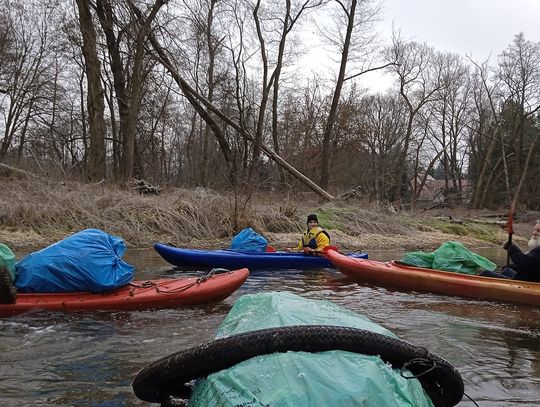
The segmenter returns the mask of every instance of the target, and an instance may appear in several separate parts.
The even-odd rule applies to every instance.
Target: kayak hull
[[[332,264],[326,256],[312,255],[302,253],[286,252],[242,252],[227,250],[210,250],[188,249],[179,248],[163,244],[158,243],[153,246],[161,257],[169,263],[175,266],[182,267],[220,267],[230,269],[235,269],[246,267],[251,270],[258,269],[302,269],[325,268],[334,268]],[[368,258],[367,253],[355,253],[350,256],[357,258]]]
[[[143,281],[135,281],[118,289],[104,293],[77,292],[61,293],[18,293],[15,304],[0,304],[0,317],[7,317],[32,310],[67,311],[100,311],[137,310],[163,308],[172,308],[216,302],[225,299],[240,287],[249,275],[249,270],[244,268],[235,271],[199,278],[195,277],[171,279],[163,279]]]
[[[532,305],[540,305],[540,283],[534,283],[516,280],[485,277],[410,266],[404,265],[394,261],[384,262],[362,259],[354,259],[331,250],[328,253],[328,257],[341,273],[357,281],[373,283],[391,287],[397,287],[420,291],[424,291],[448,295],[482,299],[494,300]]]

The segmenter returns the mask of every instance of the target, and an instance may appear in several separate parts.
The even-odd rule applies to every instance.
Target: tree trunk
[[[83,40],[82,50],[85,61],[85,71],[87,79],[87,107],[89,123],[89,150],[87,172],[87,177],[91,180],[97,181],[105,178],[106,174],[106,162],[104,108],[103,94],[103,90],[101,82],[100,63],[97,56],[96,35],[91,14],[87,0],[76,0],[79,12],[79,18],[80,28]]]
[[[492,156],[495,150],[496,144],[496,139],[495,137],[491,139],[485,158],[484,156],[482,167],[476,183],[474,192],[473,197],[473,208],[477,209],[481,209],[481,203],[484,189],[484,185],[488,170],[491,165]]]
[[[330,159],[332,152],[330,148],[332,138],[334,130],[334,126],[338,116],[338,108],[342,89],[345,78],[346,68],[349,55],[349,51],[356,11],[357,0],[352,0],[350,9],[348,11],[348,21],[346,35],[344,40],[339,72],[334,91],[332,102],[324,130],[322,146],[321,159],[320,187],[327,189],[330,178]]]
[[[156,0],[147,17],[138,16],[139,25],[135,24],[131,36],[135,39],[132,60],[128,63],[124,64],[122,60],[120,42],[116,35],[114,27],[118,25],[110,0],[96,0],[96,9],[102,28],[105,34],[107,46],[110,58],[119,116],[119,135],[121,143],[121,154],[119,168],[119,179],[121,183],[126,183],[132,176],[134,168],[135,156],[136,127],[140,108],[141,96],[143,85],[143,64],[146,53],[145,46],[151,23],[166,0]],[[127,80],[130,66],[131,74]]]
[[[517,187],[514,196],[512,203],[512,207],[515,208],[519,200],[521,192],[525,183],[526,177],[527,179],[528,168],[534,153],[534,148],[539,137],[540,133],[536,133],[536,135],[531,143],[523,168],[523,172],[522,173]]]

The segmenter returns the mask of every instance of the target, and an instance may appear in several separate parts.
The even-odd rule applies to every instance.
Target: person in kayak
[[[515,245],[508,241],[504,244],[503,248],[508,251],[509,257],[511,264],[503,269],[501,273],[486,271],[479,274],[482,276],[505,278],[533,282],[540,282],[540,220],[537,220],[534,226],[531,237],[528,242],[528,251],[524,252]]]
[[[307,228],[302,237],[300,241],[297,250],[306,253],[314,254],[321,253],[325,247],[330,245],[330,237],[328,233],[320,227],[318,225],[318,219],[316,214],[310,214],[307,218]]]

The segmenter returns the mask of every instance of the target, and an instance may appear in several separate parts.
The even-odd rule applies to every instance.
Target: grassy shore
[[[130,248],[149,248],[156,242],[167,242],[186,247],[212,248],[226,247],[235,233],[245,227],[251,227],[268,238],[270,244],[278,248],[296,246],[308,213],[317,213],[320,225],[331,233],[332,243],[348,250],[433,250],[446,240],[457,240],[471,248],[500,246],[507,238],[503,219],[487,215],[494,212],[470,212],[461,208],[410,212],[389,212],[382,206],[354,200],[325,203],[313,195],[307,194],[293,197],[276,194],[260,194],[247,197],[205,189],[165,189],[157,196],[140,195],[136,190],[123,189],[107,184],[87,184],[38,178],[8,178],[2,178],[2,191],[0,197],[0,241],[15,249],[39,249],[59,240],[70,234],[86,228],[98,228],[123,238]],[[525,217],[515,225],[517,244],[524,243],[534,220]]]

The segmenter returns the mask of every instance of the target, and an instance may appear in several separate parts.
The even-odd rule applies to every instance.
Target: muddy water
[[[421,346],[450,361],[458,368],[464,378],[466,393],[482,406],[510,407],[515,406],[536,406],[540,397],[540,310],[531,307],[388,289],[365,284],[352,283],[331,270],[310,271],[255,272],[234,296],[218,304],[184,309],[155,311],[75,314],[37,312],[0,320],[0,406],[42,405],[67,406],[124,406],[145,405],[133,396],[130,384],[135,372],[150,361],[212,338],[217,327],[236,299],[243,294],[275,290],[289,291],[308,298],[329,300],[361,313],[391,330],[404,339]],[[127,260],[137,266],[137,278],[154,278],[162,276],[178,276],[186,273],[171,268],[152,251],[128,251]],[[506,262],[503,250],[493,249],[479,252],[500,264]],[[370,258],[384,260],[401,257],[402,253],[390,252],[370,252]],[[474,406],[465,397],[459,406]]]

